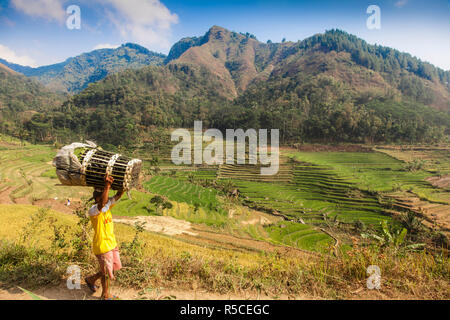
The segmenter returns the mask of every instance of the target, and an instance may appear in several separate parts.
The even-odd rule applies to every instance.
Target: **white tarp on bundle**
[[[74,152],[76,148],[97,148],[96,144],[90,141],[86,141],[86,143],[73,143],[69,145],[65,146],[59,150],[56,156],[53,160],[53,166],[56,167],[56,173],[61,183],[65,185],[76,186],[83,186],[81,171],[81,164]]]

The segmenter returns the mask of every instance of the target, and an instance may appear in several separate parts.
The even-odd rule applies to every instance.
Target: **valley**
[[[212,26],[206,33],[177,40],[166,56],[129,42],[114,49],[93,50],[53,65],[31,68],[0,59],[0,298],[25,297],[19,286],[46,298],[96,299],[83,282],[82,290],[72,295],[63,292],[69,266],[78,265],[83,275],[95,272],[96,259],[92,252],[92,229],[86,213],[91,205],[92,188],[62,186],[51,163],[59,148],[76,141],[93,141],[105,150],[144,160],[140,184],[121,198],[111,211],[124,268],[118,272],[115,287],[125,298],[157,300],[183,298],[225,299],[449,299],[450,175],[450,72],[396,49],[373,44],[336,28],[297,41],[261,42],[254,35]],[[268,146],[256,143],[253,155],[245,139],[233,141],[233,158],[241,150],[246,163],[229,162],[224,139],[229,129],[268,134]],[[378,266],[382,272],[382,289],[372,290],[367,287],[368,266]],[[185,158],[173,159],[178,133],[186,133]],[[204,149],[211,146],[220,161],[205,161]],[[201,120],[200,140],[193,134]],[[215,135],[206,139],[203,134],[214,128]],[[273,164],[274,174],[261,174]],[[250,165],[250,159],[271,159]]]
[[[283,148],[279,174],[272,176],[259,176],[257,168],[248,165],[194,166],[175,166],[164,159],[156,165],[147,160],[145,180],[141,188],[131,192],[131,199],[126,194],[113,210],[114,220],[118,227],[118,235],[126,257],[126,239],[132,239],[134,224],[141,224],[145,231],[140,235],[146,250],[167,250],[166,243],[176,241],[177,247],[170,247],[171,259],[196,259],[198,250],[210,252],[220,265],[220,256],[245,257],[232,260],[235,268],[249,268],[252,260],[265,261],[260,267],[264,267],[269,256],[286,268],[289,260],[305,270],[307,260],[340,259],[355,250],[354,241],[361,238],[361,233],[380,232],[382,220],[395,227],[405,225],[401,217],[410,212],[420,213],[414,208],[435,209],[439,216],[437,221],[430,220],[427,211],[420,211],[425,218],[422,237],[418,239],[415,233],[408,234],[408,242],[428,241],[427,246],[433,247],[433,234],[448,234],[449,206],[446,190],[434,187],[424,179],[433,175],[433,167],[414,172],[401,170],[407,163],[377,151],[352,152],[308,152]],[[28,144],[2,135],[0,163],[0,217],[3,226],[0,231],[2,239],[15,240],[27,223],[29,214],[38,208],[51,211],[58,224],[69,225],[77,221],[75,212],[90,195],[89,188],[60,186],[51,165],[56,149],[50,146]],[[334,290],[339,290],[341,297],[358,298],[341,287],[316,277],[312,268],[311,275],[321,286],[320,293],[314,293],[302,286],[287,291],[285,286],[271,284],[270,279],[264,280],[263,290],[268,297],[282,295],[318,295],[325,297]],[[211,293],[232,294],[228,285],[208,282],[204,275],[194,274],[180,265],[180,272],[188,277],[198,277],[199,287]],[[147,276],[145,283],[152,286],[158,281],[163,281],[165,288],[180,288],[180,281],[162,274]],[[392,294],[408,296],[410,291],[392,285],[381,291],[388,297]],[[246,285],[234,283],[233,288],[250,295],[255,294],[255,283]],[[428,288],[423,297],[448,294],[442,286]],[[38,243],[45,248],[52,242],[51,228],[45,230],[46,237],[39,237]],[[415,207],[404,205],[408,199],[418,198],[418,194],[428,195]],[[130,279],[124,280],[119,286],[146,289]],[[151,200],[159,196],[172,205],[165,209]],[[273,268],[267,266],[268,276],[278,279]],[[9,273],[0,267],[0,282]],[[363,290],[361,294],[373,297],[369,291]],[[67,199],[71,199],[71,207],[65,206]],[[147,271],[132,263],[136,270]],[[31,275],[28,279],[30,285],[35,281]],[[23,218],[11,220],[18,213]],[[423,284],[416,282],[414,291]],[[386,167],[392,172],[386,177]],[[406,276],[402,273],[389,277]],[[229,273],[221,267],[218,271]],[[58,284],[57,278],[51,283]]]

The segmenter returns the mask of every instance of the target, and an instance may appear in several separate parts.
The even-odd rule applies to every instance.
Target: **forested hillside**
[[[382,143],[387,142],[428,143],[446,140],[450,132],[450,104],[449,73],[394,49],[368,44],[363,40],[339,30],[332,30],[297,42],[261,43],[252,35],[232,32],[214,25],[203,37],[186,38],[175,44],[166,59],[164,66],[151,66],[109,75],[102,80],[91,84],[80,93],[72,97],[54,112],[37,113],[24,124],[31,136],[58,140],[78,138],[90,138],[102,143],[136,145],[148,138],[154,128],[192,127],[195,120],[204,120],[204,127],[225,128],[280,128],[282,143],[293,143],[301,141],[328,142]]]
[[[81,93],[73,97],[52,113],[39,113],[34,115],[33,122],[27,122],[27,129],[31,132],[40,132],[34,136],[46,135],[40,131],[51,130],[56,138],[69,140],[76,137],[83,137],[110,144],[118,145],[137,144],[146,133],[156,127],[164,128],[182,126],[188,127],[193,124],[192,119],[206,119],[212,111],[220,109],[228,100],[224,97],[217,94],[221,84],[216,76],[210,74],[203,68],[197,66],[179,65],[172,65],[167,67],[146,67],[136,71],[128,70],[122,73],[108,76],[101,82],[91,84]],[[41,124],[50,124],[52,129],[46,129]]]
[[[50,91],[37,82],[22,75],[1,64],[0,65],[0,132],[7,132],[19,137],[23,137],[27,136],[27,132],[23,127],[23,122],[29,122],[33,114],[47,113],[67,99],[64,95],[56,94]],[[44,123],[39,125],[48,126]],[[41,136],[39,139],[45,138]]]

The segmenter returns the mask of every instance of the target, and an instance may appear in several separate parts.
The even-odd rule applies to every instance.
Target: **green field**
[[[166,196],[168,199],[179,202],[184,202],[194,206],[206,208],[212,211],[221,211],[221,204],[218,198],[218,191],[212,188],[206,188],[182,179],[175,178],[164,176],[156,176],[144,184],[144,186],[149,192]]]
[[[170,198],[173,208],[160,210],[151,201],[152,198],[157,195],[161,195],[165,196],[165,192],[141,192],[134,190],[131,193],[131,199],[125,194],[114,208],[113,215],[132,217],[152,215],[160,215],[171,216],[175,218],[184,220],[198,224],[204,224],[208,226],[219,228],[223,228],[228,225],[233,224],[231,220],[227,218],[223,211],[210,210],[205,207],[200,206],[197,208],[191,203],[183,201],[181,197],[176,197],[177,193],[174,192],[175,195],[172,199]],[[157,177],[160,178],[167,178],[165,177]]]
[[[405,163],[386,154],[378,152],[290,152],[288,155],[297,161],[305,162],[326,167],[338,177],[354,184],[358,189],[373,192],[393,192],[401,190],[414,192],[420,197],[433,201],[442,201],[442,196],[443,190],[435,188],[424,179],[433,176],[433,174],[424,170],[409,171],[405,167]]]
[[[214,228],[219,232],[287,245],[309,250],[319,250],[334,243],[333,239],[321,229],[337,223],[350,226],[360,222],[378,229],[381,220],[391,220],[391,214],[378,199],[380,194],[387,196],[395,190],[411,190],[429,198],[438,197],[441,190],[434,188],[424,179],[432,174],[422,169],[412,172],[404,169],[405,163],[386,154],[377,152],[291,152],[281,158],[280,172],[276,175],[263,177],[259,174],[259,167],[247,165],[227,165],[206,167],[162,165],[159,174],[154,174],[143,186],[146,192],[133,190],[131,200],[125,194],[114,211],[115,215],[132,217],[150,215],[165,215]],[[55,199],[63,203],[66,198],[77,199],[90,195],[90,188],[60,186],[51,163],[56,151],[52,146],[22,145],[15,141],[1,147],[0,160],[0,191],[9,203],[33,203],[38,200]],[[285,218],[281,222],[265,224],[248,224],[250,210],[244,206]],[[239,200],[230,200],[217,186],[219,181],[230,181],[240,192]],[[158,194],[172,203],[172,209],[158,209],[150,200]],[[241,215],[229,216],[230,211],[240,211]],[[146,161],[146,168],[155,167]]]
[[[315,229],[308,225],[298,224],[298,223],[286,221],[267,227],[266,230],[269,234],[270,237],[273,242],[300,248],[315,248],[319,251],[328,248],[333,242],[331,238],[326,234]]]

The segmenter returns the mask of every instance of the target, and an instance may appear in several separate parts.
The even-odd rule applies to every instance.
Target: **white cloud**
[[[14,51],[9,48],[5,46],[0,44],[0,58],[6,60],[11,63],[19,64],[19,65],[35,67],[37,66],[34,60],[31,58],[27,56],[21,56],[17,55]]]
[[[396,2],[395,5],[396,7],[400,8],[404,6],[408,3],[409,0],[400,0]]]
[[[104,49],[114,49],[119,47],[121,45],[114,45],[107,43],[101,43],[103,44],[99,44],[94,47],[93,50]]]
[[[170,45],[168,39],[172,25],[178,23],[178,17],[175,13],[171,13],[169,9],[162,3],[158,0],[99,0],[103,3],[110,6],[111,10],[107,10],[107,16],[120,32],[123,38],[131,37],[135,41],[145,46],[161,48],[167,49]]]
[[[31,1],[27,0],[10,0],[16,9],[30,16],[44,18],[50,21],[55,20],[61,23],[65,22],[66,14],[63,5],[64,0],[35,0]]]

